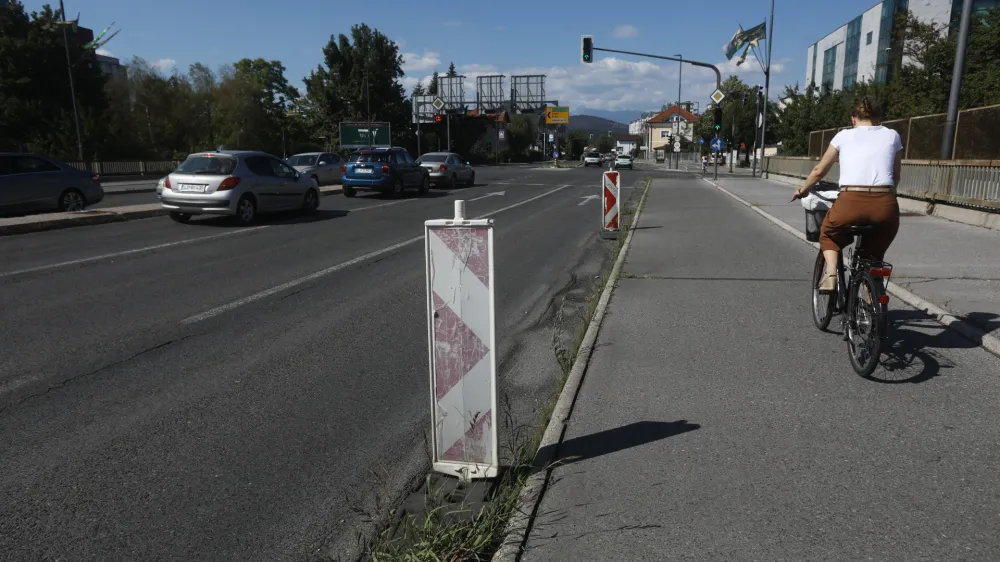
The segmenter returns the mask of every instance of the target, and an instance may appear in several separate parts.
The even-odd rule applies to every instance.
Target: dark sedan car
[[[44,211],[78,211],[103,200],[104,192],[100,184],[98,175],[80,170],[54,158],[28,153],[0,153],[0,214],[26,213]]]

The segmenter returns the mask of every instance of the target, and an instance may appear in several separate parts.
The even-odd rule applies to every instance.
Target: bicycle
[[[853,236],[853,243],[841,251],[837,269],[837,283],[835,289],[830,293],[821,292],[818,287],[825,275],[825,259],[821,249],[818,253],[814,266],[812,289],[812,312],[814,323],[820,330],[826,331],[834,315],[840,313],[844,341],[848,341],[848,354],[851,365],[857,374],[868,378],[877,368],[883,347],[887,339],[887,307],[889,298],[885,291],[885,285],[891,276],[893,265],[861,254],[855,249],[861,246],[864,233],[871,231],[874,227],[870,225],[857,225],[848,227],[848,233]]]

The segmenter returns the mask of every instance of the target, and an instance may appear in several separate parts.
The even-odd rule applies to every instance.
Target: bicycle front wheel
[[[883,344],[886,338],[886,310],[883,301],[884,291],[880,282],[876,281],[871,275],[866,272],[861,274],[859,279],[852,283],[848,301],[848,314],[847,329],[849,357],[852,368],[862,377],[869,377],[878,366]]]
[[[820,293],[819,289],[819,285],[822,281],[825,274],[825,260],[821,250],[816,258],[812,280],[811,294],[812,300],[812,315],[814,323],[818,329],[825,331],[830,324],[833,314],[837,297],[836,292],[832,293]]]

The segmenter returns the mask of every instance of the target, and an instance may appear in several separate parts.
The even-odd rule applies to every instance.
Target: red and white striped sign
[[[498,467],[496,399],[495,321],[493,276],[493,220],[432,220],[425,222],[425,241],[427,257],[429,349],[432,408],[433,470],[467,479],[496,477]]]
[[[603,174],[602,191],[603,208],[602,217],[602,228],[606,231],[619,231],[619,198],[620,190],[619,186],[620,178],[620,173],[617,171],[605,171]]]

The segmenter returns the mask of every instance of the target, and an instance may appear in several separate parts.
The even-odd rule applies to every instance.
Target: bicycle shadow
[[[940,375],[943,370],[955,368],[957,364],[942,350],[979,348],[982,343],[981,338],[969,338],[954,329],[944,326],[921,310],[891,310],[888,314],[888,339],[883,350],[884,356],[878,369],[869,378],[875,382],[890,384],[926,382]],[[1000,327],[1000,315],[989,313],[971,313],[965,316],[956,316],[959,321],[990,333]]]

